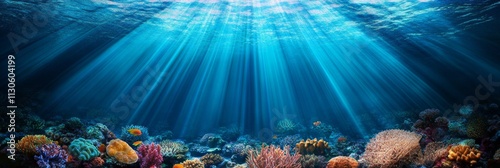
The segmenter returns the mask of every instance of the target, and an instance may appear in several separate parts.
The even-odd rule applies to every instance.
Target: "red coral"
[[[163,158],[161,153],[161,149],[160,145],[155,145],[153,142],[152,144],[146,145],[141,145],[138,149],[139,157],[141,164],[141,168],[161,168],[161,165],[163,161]]]
[[[86,168],[93,168],[102,167],[102,165],[103,165],[105,161],[103,159],[99,157],[96,157],[91,160],[83,163],[83,167]]]

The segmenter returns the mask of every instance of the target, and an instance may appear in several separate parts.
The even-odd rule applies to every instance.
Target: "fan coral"
[[[34,156],[35,159],[40,167],[61,168],[65,167],[66,160],[68,156],[65,150],[64,150],[58,145],[51,143],[53,144],[45,144],[37,147],[36,150],[38,154]]]
[[[118,162],[127,164],[131,164],[136,163],[138,159],[138,155],[137,154],[126,142],[119,139],[115,139],[110,141],[108,146],[106,148],[107,154],[117,160]]]
[[[406,131],[402,130],[394,129],[380,132],[373,138],[369,142],[366,147],[365,152],[361,158],[368,164],[368,167],[381,167],[385,168],[400,167],[411,163],[416,161],[420,158],[421,152],[420,146],[419,142],[421,138],[421,135]]]
[[[272,146],[262,147],[260,154],[255,151],[250,151],[247,160],[247,164],[249,168],[296,168],[301,166],[299,162],[301,156],[300,154],[290,155],[290,146],[285,146],[283,150],[278,147]]]
[[[204,168],[204,164],[198,159],[193,159],[195,160],[187,160],[181,163],[184,168]]]
[[[477,116],[473,116],[466,124],[467,136],[473,138],[482,138],[486,136],[487,135],[487,131],[488,125],[486,119],[485,119],[482,117]]]
[[[129,125],[127,126],[122,128],[121,136],[120,139],[126,142],[130,145],[133,143],[137,141],[144,141],[148,140],[149,137],[148,130],[146,127],[134,125]],[[137,130],[141,133],[139,134],[133,134],[133,131],[131,134],[130,130]]]
[[[467,165],[470,166],[474,166],[477,162],[479,159],[481,155],[480,151],[469,146],[457,145],[451,147],[448,152],[448,157],[446,158],[450,161],[454,161],[458,163],[457,164]]]
[[[308,154],[325,155],[327,150],[330,148],[327,142],[322,139],[318,141],[316,138],[312,140],[310,139],[305,140],[307,141],[301,140],[300,142],[296,144],[296,148],[295,149],[301,154]]]
[[[302,155],[299,161],[301,165],[302,168],[322,168],[326,167],[327,163],[324,156],[310,155]]]
[[[91,159],[100,155],[100,153],[96,146],[93,145],[92,141],[81,138],[73,140],[69,146],[69,150],[71,154],[71,155],[76,156],[79,160],[86,161]]]
[[[327,168],[356,168],[358,167],[358,163],[354,158],[342,156],[338,156],[333,158],[328,161]]]
[[[156,145],[153,143],[154,144],[145,145],[141,145],[138,149],[139,155],[140,153],[139,158],[141,162],[141,168],[161,168],[161,165],[163,161],[163,158],[161,153],[161,149],[160,145]]]
[[[53,142],[44,135],[28,135],[24,137],[16,144],[16,148],[22,152],[22,153],[33,156],[37,151],[36,148],[39,146],[46,144],[50,144]]]
[[[207,154],[203,156],[202,156],[200,160],[207,166],[212,165],[216,165],[222,162],[223,160],[223,158],[218,154],[214,154],[210,153],[208,154]]]

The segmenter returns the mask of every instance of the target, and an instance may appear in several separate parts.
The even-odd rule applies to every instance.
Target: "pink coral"
[[[283,150],[278,147],[272,145],[266,147],[262,146],[260,154],[254,151],[250,151],[247,159],[247,163],[249,168],[294,168],[301,167],[299,160],[301,156],[300,154],[290,155],[290,146],[285,146]]]
[[[161,149],[160,145],[155,145],[153,142],[152,144],[144,145],[142,145],[137,149],[139,154],[140,164],[141,168],[161,168],[161,165],[163,161],[163,158],[161,153]]]

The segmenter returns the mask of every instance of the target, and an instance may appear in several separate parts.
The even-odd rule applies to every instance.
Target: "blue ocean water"
[[[417,119],[419,112],[429,108],[438,108],[444,116],[454,116],[463,105],[471,104],[475,109],[500,101],[500,2],[493,0],[287,0],[151,0],[25,1],[10,0],[0,2],[0,25],[2,65],[7,65],[6,56],[11,54],[16,56],[16,80],[19,106],[34,106],[28,110],[47,120],[59,121],[75,116],[93,123],[104,123],[113,131],[120,132],[121,128],[131,124],[145,126],[153,134],[169,130],[175,138],[194,139],[206,133],[216,132],[222,128],[236,128],[240,134],[249,134],[264,142],[272,142],[273,138],[300,133],[305,138],[315,138],[314,123],[318,121],[330,125],[334,131],[323,137],[347,136],[354,139],[368,139],[382,130],[394,128],[411,128],[411,123]],[[295,130],[284,132],[278,128],[281,121],[289,121],[296,124]]]

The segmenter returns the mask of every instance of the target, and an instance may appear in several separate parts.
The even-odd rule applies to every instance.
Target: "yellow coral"
[[[359,164],[358,163],[354,158],[342,156],[338,156],[333,158],[328,161],[327,168],[357,168]]]
[[[469,146],[460,145],[456,145],[456,146],[451,147],[448,152],[448,160],[453,161],[455,161],[459,163],[465,163],[470,165],[471,166],[475,165],[480,157],[481,155],[480,151]]]
[[[115,139],[110,141],[108,146],[106,148],[107,154],[112,157],[116,159],[119,162],[127,164],[131,164],[136,163],[138,159],[138,155],[137,154],[126,142],[119,139]]]
[[[316,138],[312,140],[310,139],[305,140],[307,141],[302,140],[298,143],[296,145],[296,150],[301,154],[309,154],[324,155],[326,150],[330,148],[327,142],[322,139],[318,141]]]
[[[48,144],[52,143],[52,140],[51,140],[44,135],[28,135],[24,137],[16,144],[16,148],[25,154],[30,155],[32,155],[36,154],[36,147],[46,144]]]
[[[198,159],[193,159],[195,160],[187,160],[181,163],[184,167],[185,168],[204,168],[204,164]]]

